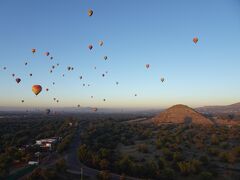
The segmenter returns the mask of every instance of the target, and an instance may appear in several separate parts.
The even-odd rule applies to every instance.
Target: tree
[[[101,180],[110,180],[111,178],[111,173],[110,175],[109,171],[100,171],[100,173],[98,175],[98,179]]]
[[[56,165],[56,170],[58,171],[62,171],[62,172],[66,171],[67,168],[65,159],[64,158],[60,158],[62,159],[57,160]]]
[[[201,172],[199,176],[200,180],[209,180],[213,179],[213,177],[212,173],[204,171],[205,172]]]
[[[99,165],[102,170],[107,170],[109,165],[109,161],[105,159],[104,159],[100,161]]]
[[[88,151],[87,145],[83,144],[82,146],[81,144],[78,150],[78,156],[79,160],[83,162],[84,163],[85,163],[89,160],[90,156],[89,149]]]

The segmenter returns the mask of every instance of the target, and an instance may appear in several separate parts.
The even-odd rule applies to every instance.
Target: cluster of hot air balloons
[[[42,86],[37,84],[32,86],[32,92],[37,96],[41,93],[43,88],[42,87]],[[48,52],[44,52],[44,56],[50,57],[51,60],[53,60],[53,56],[50,56],[50,52],[46,51]],[[88,15],[89,17],[93,16],[94,11],[91,9],[88,10]],[[57,64],[51,66],[50,73],[54,72],[52,71],[60,64]],[[199,40],[198,37],[195,37],[191,40],[196,44],[197,44]],[[99,39],[98,44],[101,48],[104,44],[104,41]],[[69,66],[67,67],[67,71],[73,71],[75,67]],[[93,50],[93,44],[89,44],[88,47],[89,51]],[[14,80],[19,84],[21,82],[21,78],[20,79],[19,77]],[[94,112],[98,111],[98,108],[94,107],[90,109]],[[38,51],[34,48],[31,50],[32,54],[34,54]],[[106,77],[105,76],[108,72],[109,71],[105,71],[105,73],[101,73],[102,77]],[[53,98],[54,102],[60,103],[59,102],[59,100],[55,97]],[[51,111],[50,109],[46,109],[46,114],[49,115]],[[165,78],[161,76],[160,81],[163,83],[165,80]],[[103,58],[105,61],[108,60],[108,56],[104,55]],[[150,68],[150,64],[145,64],[146,69],[148,69]],[[79,78],[81,81],[83,78],[82,74]],[[114,84],[119,85],[119,83],[117,80]],[[25,62],[24,65],[27,66],[29,62]],[[50,88],[46,88],[45,89],[48,93],[49,89]],[[79,108],[82,106],[79,104],[76,106]],[[6,70],[7,68],[8,67],[3,67],[3,70]],[[134,95],[136,97],[138,96],[136,92]],[[105,102],[106,100],[105,98],[101,99]],[[22,98],[21,102],[23,103],[25,102]],[[15,75],[13,72],[12,77],[15,77]],[[32,73],[30,73],[29,76],[32,77]],[[65,75],[66,74],[62,74],[63,78]],[[52,82],[53,85],[55,85],[55,82]],[[87,85],[84,83],[83,82],[83,86]],[[90,84],[86,84],[88,85],[86,86],[90,86]],[[91,96],[92,100],[94,96]],[[94,68],[96,71],[96,66]]]

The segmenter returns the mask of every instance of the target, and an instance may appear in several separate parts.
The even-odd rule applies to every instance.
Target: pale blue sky
[[[240,17],[240,0],[234,0],[111,0],[43,0],[39,1],[27,0],[0,0],[0,80],[1,84],[0,93],[0,106],[75,106],[79,103],[83,106],[112,107],[127,107],[156,108],[169,106],[177,103],[181,103],[193,106],[198,106],[216,104],[229,104],[240,101]],[[50,88],[49,92],[43,91],[37,98],[31,91],[32,84],[39,84],[46,88]],[[54,57],[52,61],[42,54],[48,50]],[[61,65],[51,74],[49,72],[51,66],[58,63]],[[23,81],[18,85],[11,75],[13,73]],[[195,36],[199,37],[199,42],[196,46],[191,40]],[[93,17],[88,17],[87,12],[91,8],[94,12]],[[73,72],[67,72],[67,65],[75,68]],[[98,40],[103,40],[105,44],[100,48],[98,44]],[[88,44],[93,44],[93,51],[88,51]],[[54,96],[61,102],[57,105],[53,100]],[[37,48],[36,54],[32,56],[31,49]],[[160,80],[163,75],[167,81],[162,84]],[[91,84],[91,87],[83,87],[82,83]],[[105,77],[100,76],[104,71],[108,71]],[[104,55],[108,55],[108,61],[103,60]],[[146,69],[144,64],[150,64],[150,69]],[[29,66],[23,66],[27,60]],[[29,73],[33,73],[33,77],[29,77]],[[83,80],[78,79],[83,74]],[[51,82],[57,83],[54,87]],[[5,65],[7,70],[2,70]],[[20,103],[23,98],[25,103]],[[64,72],[65,77],[61,77]],[[106,102],[102,102],[105,97]],[[119,85],[114,84],[118,81]]]

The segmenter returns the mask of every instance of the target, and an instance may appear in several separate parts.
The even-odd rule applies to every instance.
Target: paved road
[[[68,172],[73,174],[77,174],[77,175],[81,174],[81,167],[83,171],[83,173],[84,175],[89,177],[93,179],[96,179],[96,177],[99,173],[100,171],[86,166],[79,161],[77,155],[77,150],[81,143],[80,140],[80,135],[81,131],[79,127],[78,129],[75,136],[74,137],[71,144],[70,145],[68,150],[64,157],[65,157],[68,168]],[[111,173],[111,176],[113,180],[119,180],[121,176],[117,174]],[[134,180],[139,180],[136,178],[128,177],[125,179]]]

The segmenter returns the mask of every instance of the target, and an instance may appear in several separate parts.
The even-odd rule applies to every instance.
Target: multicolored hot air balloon
[[[39,85],[33,85],[32,88],[33,93],[36,95],[37,95],[42,91],[42,87]]]
[[[193,41],[196,45],[198,41],[198,37],[194,37],[193,40]]]
[[[90,18],[93,14],[93,11],[94,10],[90,9],[88,11],[88,15]]]
[[[36,49],[33,48],[32,51],[33,55],[36,51]]]

